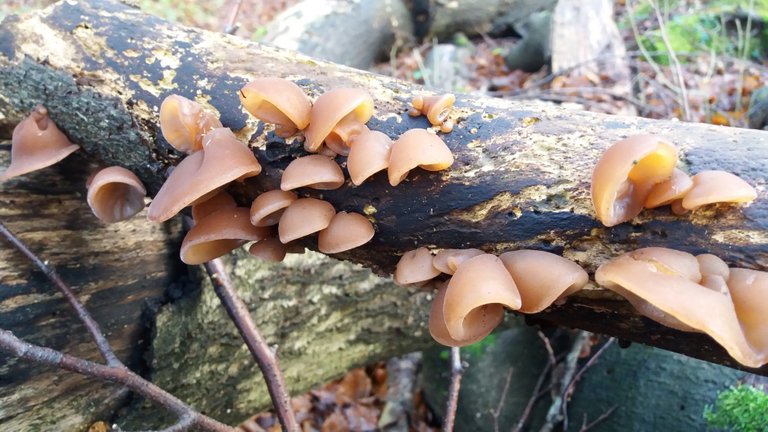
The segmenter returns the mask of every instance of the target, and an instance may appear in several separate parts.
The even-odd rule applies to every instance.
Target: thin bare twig
[[[657,2],[654,0],[650,0],[650,3],[653,9],[659,24],[660,33],[666,49],[674,67],[674,71],[677,79],[684,119],[686,121],[691,121],[690,109],[688,100],[687,91],[681,65],[673,48],[669,39],[666,29],[665,21],[663,17]]]
[[[524,427],[529,417],[535,403],[544,393],[541,388],[547,375],[552,366],[549,362],[542,370],[540,373],[534,388],[523,412],[511,432],[520,432]],[[549,340],[545,338],[545,340]]]
[[[234,34],[237,30],[239,26],[237,23],[237,17],[239,13],[242,4],[242,0],[232,0],[231,8],[225,25],[222,33],[230,34]]]
[[[605,351],[605,350],[615,342],[615,338],[612,337],[607,340],[589,360],[580,368],[566,388],[566,395],[570,393],[573,389],[574,384],[579,381],[581,377],[588,369],[594,365],[597,360]]]
[[[608,410],[602,414],[597,418],[593,421],[587,424],[586,422],[587,418],[585,413],[584,417],[583,422],[579,432],[586,432],[598,424],[606,419],[616,410],[618,406],[614,405]]]
[[[177,414],[179,418],[177,423],[159,432],[179,432],[194,427],[211,432],[234,432],[234,429],[198,412],[171,394],[153,384],[130,370],[116,357],[98,325],[76,296],[70,286],[60,277],[56,271],[33,252],[0,221],[0,233],[23,254],[42,270],[64,295],[70,304],[77,312],[78,316],[84,323],[106,361],[108,365],[103,365],[62,353],[56,350],[27,343],[19,339],[11,331],[0,329],[0,349],[8,352],[16,357],[39,363],[51,365],[87,376],[124,385],[138,394]]]
[[[563,421],[564,417],[563,412],[566,401],[565,396],[567,387],[570,383],[576,371],[579,356],[582,351],[584,346],[588,343],[591,333],[584,331],[579,331],[565,360],[565,365],[563,375],[560,384],[560,391],[553,396],[553,400],[547,413],[545,423],[540,430],[540,432],[550,432],[554,429],[556,425]]]
[[[282,374],[278,365],[276,357],[256,327],[247,306],[239,296],[224,268],[223,262],[217,258],[206,263],[205,268],[210,278],[215,292],[257,363],[263,375],[278,418],[284,430],[290,432],[299,431],[300,429],[291,406],[290,399]]]
[[[63,280],[53,267],[49,265],[37,256],[17,237],[0,220],[0,233],[41,270],[52,283],[56,286],[76,312],[78,317],[83,323],[92,337],[100,352],[109,366],[122,366],[122,364],[113,352],[108,342],[98,324],[91,316],[77,298],[72,288],[66,283]]]
[[[549,338],[540,331],[537,331],[537,336],[541,339],[544,346],[548,354],[548,359],[550,367],[554,368],[557,362],[556,359],[553,348],[552,347]]]
[[[460,354],[460,349],[457,347],[452,347],[450,352],[451,366],[451,379],[450,383],[445,417],[443,425],[443,432],[449,432],[453,431],[458,402],[461,378],[462,378],[465,368],[465,364],[461,361]]]
[[[498,418],[500,415],[504,405],[511,381],[513,373],[513,367],[510,367],[506,375],[505,382],[498,404],[495,410],[491,412],[494,422],[494,431],[499,432]]]
[[[38,363],[46,364],[87,376],[122,384],[137,393],[173,412],[191,426],[195,426],[205,430],[217,432],[234,432],[234,429],[199,413],[174,396],[146,380],[123,366],[116,367],[103,365],[62,353],[52,349],[27,343],[17,338],[12,332],[5,330],[0,330],[0,348],[16,357]],[[187,418],[192,418],[191,423]]]

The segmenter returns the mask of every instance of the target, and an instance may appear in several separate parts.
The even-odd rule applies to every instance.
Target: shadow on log
[[[454,114],[456,129],[443,137],[458,160],[450,170],[437,173],[417,172],[395,189],[380,175],[359,187],[348,186],[322,194],[340,210],[365,212],[375,218],[377,234],[371,243],[337,258],[362,264],[381,274],[390,274],[401,253],[417,246],[446,247],[478,247],[494,253],[526,247],[556,252],[576,261],[592,273],[600,263],[623,252],[645,246],[667,246],[695,253],[714,253],[733,266],[768,270],[768,198],[765,162],[768,158],[768,136],[763,132],[684,123],[609,116],[459,94]],[[407,83],[265,47],[237,38],[167,23],[116,1],[92,2],[63,2],[42,12],[4,20],[0,33],[0,130],[8,130],[38,102],[47,106],[54,120],[93,162],[122,165],[136,172],[154,194],[169,170],[182,157],[160,137],[156,111],[164,97],[174,92],[199,101],[220,113],[223,124],[248,141],[264,167],[263,174],[234,189],[244,205],[259,192],[278,187],[281,171],[294,157],[303,154],[301,142],[286,142],[241,110],[236,91],[252,77],[277,75],[297,81],[312,98],[331,88],[346,86],[365,88],[375,97],[376,113],[368,126],[394,137],[413,127],[427,127],[426,119],[407,116],[407,102],[420,88]],[[645,212],[632,222],[608,230],[593,219],[589,191],[590,170],[603,150],[614,141],[639,132],[664,135],[682,149],[685,168],[692,172],[715,168],[732,171],[758,188],[759,198],[750,207],[720,211],[704,210],[680,218],[663,209]],[[549,310],[536,318],[665,348],[710,361],[735,366],[720,347],[705,336],[678,332],[647,321],[616,295],[594,287],[573,297],[566,305]],[[81,260],[71,255],[51,256],[44,252],[49,242],[74,251],[72,238],[37,242],[40,251],[62,268],[76,267]],[[4,184],[2,212],[17,211],[25,203],[7,198],[17,183]],[[0,267],[3,292],[9,292],[20,273],[14,268]],[[41,214],[48,226],[70,223],[60,211]],[[167,366],[176,373],[201,373],[197,362],[191,372],[181,364]],[[53,170],[77,169],[71,162]],[[165,260],[169,248],[158,252],[158,260]],[[136,220],[143,230],[159,230]],[[370,360],[386,351],[373,349]],[[1,245],[3,256],[10,256],[7,245]],[[117,268],[105,267],[105,278]],[[149,235],[138,231],[122,237]],[[415,338],[412,333],[402,333],[399,338]],[[25,229],[12,225],[24,237]],[[22,209],[31,215],[37,208]]]

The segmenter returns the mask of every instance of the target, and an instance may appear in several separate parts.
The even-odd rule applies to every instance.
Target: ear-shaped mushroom
[[[259,241],[269,236],[270,228],[262,227],[255,227],[250,224],[248,208],[226,208],[215,212],[199,220],[193,228],[186,235],[181,247],[181,258],[184,263],[192,265],[204,263],[227,253],[248,241]]]
[[[704,205],[722,202],[737,203],[745,203],[754,200],[757,196],[756,190],[750,185],[734,174],[723,171],[703,171],[696,174],[692,177],[693,186],[683,199],[682,206],[688,210],[693,210]]]
[[[488,304],[477,308],[469,319],[473,325],[473,331],[466,339],[458,340],[454,338],[449,334],[443,313],[445,302],[445,295],[447,288],[447,282],[442,282],[431,305],[428,325],[431,336],[439,343],[446,346],[459,347],[470,345],[483,339],[503,320],[504,314],[504,307],[500,304]]]
[[[597,218],[606,226],[610,227],[632,219],[640,213],[653,185],[669,179],[677,162],[677,149],[670,143],[659,137],[651,135],[639,135],[625,139],[614,144],[606,151],[596,165],[593,172],[591,189],[592,199]]]
[[[352,137],[362,132],[364,126],[373,114],[373,99],[366,91],[352,88],[339,88],[320,95],[315,102],[311,112],[310,126],[305,130],[305,149],[310,152],[317,152],[321,147],[324,141],[331,141],[336,146],[342,146],[349,142]]]
[[[47,109],[41,105],[37,105],[30,114],[14,128],[12,136],[11,163],[7,170],[0,174],[0,182],[52,165],[60,161],[73,152],[79,149],[79,145],[72,144],[49,117]]]
[[[397,264],[393,277],[394,282],[399,285],[419,284],[431,280],[440,274],[440,271],[433,267],[433,257],[430,251],[425,247],[421,247],[417,249],[405,252]]]
[[[285,209],[298,198],[296,194],[290,191],[272,190],[261,194],[253,201],[250,213],[251,223],[255,226],[268,226],[277,225]]]
[[[205,134],[203,150],[189,155],[175,168],[149,206],[148,219],[155,222],[162,222],[172,217],[183,208],[189,205],[199,198],[219,188],[232,181],[260,174],[261,166],[251,151],[235,137],[231,130],[224,128],[219,128]]]
[[[284,211],[279,221],[278,227],[279,237],[281,242],[286,243],[319,231],[327,228],[336,212],[332,205],[325,201],[313,198],[301,198],[292,202]]]
[[[193,203],[191,210],[193,220],[196,222],[209,215],[219,210],[227,208],[235,208],[237,205],[233,197],[228,193],[224,191],[217,191],[217,193],[205,200]]]
[[[93,212],[100,220],[109,223],[119,222],[130,218],[141,211],[144,207],[144,198],[146,194],[146,190],[143,184],[131,171],[119,166],[113,166],[101,170],[92,177],[87,186],[87,201]]]
[[[388,170],[388,177],[391,185],[395,186],[406,178],[411,169],[418,167],[430,171],[439,171],[449,167],[454,163],[454,158],[450,150],[442,139],[424,129],[411,129],[402,134],[392,145]]]
[[[246,84],[240,91],[240,98],[241,102],[248,112],[258,119],[268,123],[276,124],[275,133],[281,137],[289,137],[293,135],[299,130],[305,129],[309,123],[312,105],[309,99],[299,86],[291,81],[280,78],[260,78]]]
[[[344,184],[344,175],[341,169],[337,163],[328,157],[321,155],[309,155],[297,158],[290,162],[284,171],[281,180],[281,190],[286,191],[302,187],[307,187],[320,190],[330,190],[337,189]]]
[[[745,335],[750,344],[757,352],[761,359],[760,364],[768,363],[768,322],[766,318],[768,314],[768,272],[737,268],[731,268],[728,284],[738,317]]]
[[[347,161],[347,167],[353,184],[360,185],[363,181],[379,171],[386,169],[389,165],[390,154],[393,141],[383,132],[367,130],[353,138]]]
[[[272,262],[282,262],[288,250],[288,246],[284,244],[276,237],[269,237],[252,244],[249,248],[249,252],[252,256]]]
[[[532,250],[520,250],[502,253],[499,257],[514,280],[522,300],[522,305],[518,311],[525,313],[537,313],[545,309],[555,302],[583,288],[589,280],[588,275],[582,267],[572,261],[565,258],[548,252]]]
[[[450,280],[446,290],[443,309],[443,314],[447,330],[451,338],[460,341],[474,339],[479,335],[487,335],[497,325],[500,320],[495,312],[499,306],[490,306],[495,304],[504,306],[517,311],[521,306],[521,298],[514,281],[499,258],[491,254],[482,254],[464,261],[458,268]]]
[[[758,355],[746,340],[730,296],[705,287],[686,277],[685,273],[693,273],[688,270],[681,273],[674,269],[688,269],[690,260],[697,261],[692,255],[686,256],[683,263],[673,263],[666,257],[647,252],[641,260],[634,253],[626,254],[599,267],[595,275],[597,283],[626,297],[634,305],[633,299],[641,299],[659,311],[648,316],[648,310],[638,309],[641,313],[666,325],[683,330],[693,330],[707,333],[727,350],[734,359],[749,367],[759,367],[766,360]],[[677,320],[683,327],[672,325]]]
[[[374,234],[374,229],[370,221],[363,215],[356,213],[349,213],[342,211],[335,214],[328,227],[320,231],[318,239],[318,249],[322,252],[328,254],[332,254],[341,252],[355,248],[364,244],[371,240]]]
[[[174,94],[165,98],[161,105],[159,115],[161,131],[168,143],[178,150],[186,153],[190,153],[200,150],[203,144],[203,135],[216,128],[221,128],[222,124],[215,115],[207,111],[198,103],[179,95]]]
[[[411,103],[413,108],[407,113],[412,116],[417,116],[421,114],[426,115],[430,123],[434,126],[441,126],[441,131],[447,133],[451,131],[453,127],[452,122],[448,121],[448,117],[455,102],[455,95],[448,93],[448,94],[429,96],[415,96]]]
[[[449,275],[453,275],[458,267],[462,263],[468,259],[478,255],[485,254],[482,250],[472,248],[468,249],[444,249],[439,251],[433,258],[433,266],[441,272]]]
[[[690,176],[681,170],[675,168],[670,178],[657,184],[652,187],[644,204],[644,208],[653,208],[671,204],[673,201],[680,200],[688,193],[693,186],[693,183]]]

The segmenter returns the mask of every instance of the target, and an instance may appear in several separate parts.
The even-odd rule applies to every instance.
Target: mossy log
[[[383,275],[390,274],[401,253],[417,246],[446,247],[478,247],[494,253],[525,247],[556,252],[574,260],[592,273],[600,263],[623,252],[645,246],[668,246],[696,253],[714,253],[733,266],[768,270],[768,172],[768,136],[766,132],[575,112],[556,107],[459,94],[454,114],[456,129],[443,137],[457,158],[449,171],[434,173],[414,172],[404,184],[392,189],[381,175],[361,186],[321,193],[339,209],[364,212],[375,219],[377,234],[371,243],[336,258],[364,265]],[[199,101],[220,114],[223,123],[249,144],[265,168],[261,175],[233,188],[244,205],[259,192],[277,187],[282,169],[303,151],[301,143],[277,138],[270,127],[248,117],[239,104],[237,89],[256,76],[282,76],[296,81],[312,98],[331,88],[346,86],[365,88],[375,97],[376,113],[369,126],[395,137],[411,127],[427,127],[426,119],[407,116],[407,101],[420,90],[418,86],[254,44],[243,39],[184,27],[155,18],[117,1],[62,2],[44,11],[6,19],[0,29],[0,130],[6,134],[38,102],[47,106],[55,122],[83,149],[79,160],[124,166],[134,171],[155,194],[170,168],[183,157],[163,140],[157,124],[157,109],[164,97],[174,92]],[[678,217],[663,209],[645,212],[632,222],[608,229],[594,220],[589,197],[589,172],[602,151],[613,141],[636,133],[655,133],[668,137],[682,149],[682,163],[691,173],[713,168],[730,170],[759,188],[758,200],[748,207],[704,210]],[[735,367],[724,351],[707,337],[667,329],[637,315],[627,303],[609,292],[593,287],[573,297],[567,304],[546,311],[534,319],[621,337]],[[54,226],[76,227],[65,212],[44,213],[8,198],[15,183],[3,184],[3,211],[39,216],[50,238],[36,237],[39,248],[52,242],[69,253],[48,258],[65,268],[79,266],[75,237],[57,234]],[[177,233],[136,223],[143,228],[121,236],[147,240],[150,232],[159,232],[156,242],[170,242],[154,256],[172,273],[165,252],[173,252]],[[12,265],[0,268],[2,290],[11,290],[25,267],[2,243],[3,258]],[[393,346],[411,349],[423,343],[423,319],[416,324],[380,334],[413,341]],[[199,363],[180,362],[161,366],[181,377],[200,370]],[[351,330],[342,324],[327,331],[348,333],[348,341],[369,333],[367,329]],[[353,358],[358,363],[394,351],[381,349],[377,342],[367,354]],[[413,317],[413,306],[395,310],[386,319]],[[101,260],[104,280],[123,270]],[[312,310],[298,307],[274,315],[275,322],[289,316]],[[55,195],[56,190],[44,183],[38,193]],[[19,216],[17,228],[22,234],[30,229]],[[67,186],[71,195],[82,194],[81,186]],[[78,170],[70,161],[55,170]],[[98,226],[93,235],[115,231]],[[58,301],[56,313],[63,314],[66,306]],[[264,289],[256,285],[240,287],[246,291]],[[40,276],[28,290],[40,289]],[[283,356],[285,363],[292,361],[290,349]],[[277,336],[284,344],[295,336]],[[311,340],[313,336],[299,335],[296,340]],[[83,278],[72,272],[75,284]]]

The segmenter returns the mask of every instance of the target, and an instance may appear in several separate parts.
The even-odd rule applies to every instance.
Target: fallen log
[[[768,270],[768,176],[764,168],[768,155],[768,136],[764,132],[686,123],[600,115],[547,106],[459,94],[455,111],[456,129],[443,137],[458,160],[450,170],[437,173],[413,173],[404,184],[392,189],[381,175],[357,188],[349,186],[321,194],[338,209],[365,212],[376,220],[377,233],[372,242],[338,258],[366,266],[383,275],[390,274],[401,253],[417,246],[444,247],[478,247],[495,253],[525,247],[556,252],[578,262],[592,273],[600,263],[623,252],[645,246],[667,246],[695,253],[710,252],[734,266]],[[38,102],[45,105],[58,125],[80,146],[90,162],[122,165],[136,172],[154,194],[171,168],[182,157],[161,138],[156,111],[164,97],[174,92],[200,101],[219,112],[223,124],[248,141],[264,167],[264,173],[233,189],[244,205],[259,192],[277,187],[282,169],[303,151],[301,142],[286,142],[242,111],[237,95],[240,86],[256,76],[280,76],[295,80],[312,97],[332,88],[347,86],[366,88],[374,97],[377,112],[368,126],[394,137],[413,127],[427,127],[426,119],[407,116],[407,101],[421,89],[410,84],[251,43],[239,38],[184,27],[149,16],[118,1],[92,2],[63,2],[42,12],[6,19],[0,30],[0,130],[7,132]],[[699,211],[689,216],[676,216],[664,209],[645,212],[632,222],[608,229],[594,220],[589,197],[589,172],[602,151],[612,142],[636,133],[657,133],[681,147],[686,168],[693,172],[714,168],[732,171],[759,188],[758,200],[747,208]],[[617,336],[731,366],[737,366],[709,337],[667,329],[641,317],[623,299],[593,286],[561,305],[531,319]],[[424,345],[425,292],[409,303],[409,291],[402,294],[388,300],[393,309],[385,319],[388,330],[370,339],[370,328],[341,324],[325,331],[339,332],[339,339],[370,347],[346,358],[341,344],[332,350],[343,368]],[[233,372],[227,381],[202,376],[199,362],[186,362],[177,350],[177,358],[167,363],[155,360],[153,374],[167,376],[166,389],[174,393],[182,386],[199,389],[190,404],[205,403],[211,391],[236,382],[235,376],[253,375],[253,369],[210,363],[211,370]],[[277,301],[259,324],[275,323],[306,311],[331,314],[332,308],[286,309]],[[269,299],[279,288],[247,285],[249,278],[241,278],[240,289],[252,293],[250,306]],[[280,334],[277,327],[264,331],[270,341],[312,340],[312,334]],[[12,267],[0,267],[2,290],[13,290],[19,260]],[[299,347],[281,354],[283,363],[308,361]],[[182,332],[172,345],[183,351],[195,333]],[[33,215],[35,208],[17,209],[18,204],[3,196],[3,208]],[[56,265],[76,267],[79,258],[66,253]],[[379,302],[374,309],[359,308],[360,316],[370,318],[381,311]],[[253,377],[236,391],[249,392],[260,383]],[[231,272],[248,274],[247,265],[238,261]],[[211,402],[213,415],[233,406]],[[229,362],[227,355],[211,355],[206,361]],[[227,333],[223,330],[205,334],[210,342]],[[241,349],[237,341],[223,338],[230,349]],[[400,344],[387,346],[386,337],[399,338]],[[193,375],[195,384],[173,379]],[[46,222],[63,217],[58,214],[45,214]],[[5,258],[11,256],[7,245],[0,244]],[[2,194],[14,193],[9,185],[2,185]],[[320,355],[312,355],[313,362],[324,362]],[[106,266],[105,275],[120,269]],[[292,390],[315,384],[306,381]],[[333,295],[351,298],[339,290]],[[319,331],[309,325],[301,331]],[[325,377],[336,374],[338,364]],[[757,373],[768,374],[766,366]]]

